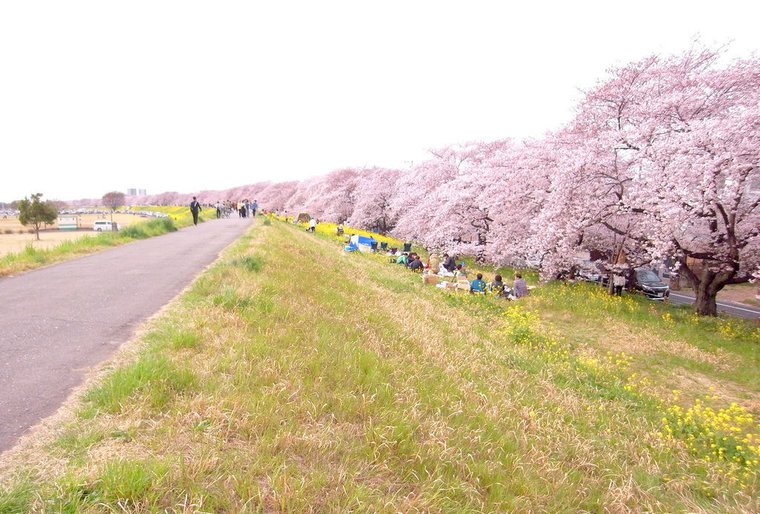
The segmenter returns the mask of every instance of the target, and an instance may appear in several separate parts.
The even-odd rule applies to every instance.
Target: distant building
[[[126,192],[127,195],[130,196],[136,196],[137,194],[137,189],[133,188],[128,188]]]
[[[146,196],[147,194],[147,190],[145,189],[132,188],[128,188],[126,192],[127,196]]]
[[[138,189],[138,195],[141,196],[146,196],[147,194],[147,190],[145,189]]]

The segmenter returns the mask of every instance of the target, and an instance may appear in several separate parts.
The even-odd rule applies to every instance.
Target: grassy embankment
[[[610,298],[594,287],[549,285],[518,303],[445,291],[420,284],[420,278],[378,256],[341,253],[335,241],[280,223],[258,224],[145,333],[138,355],[86,393],[75,417],[50,442],[17,454],[18,466],[4,473],[0,512],[42,510],[70,512],[196,510],[219,512],[323,511],[518,511],[758,511],[760,497],[758,427],[751,414],[758,414],[760,330],[738,320],[696,319],[687,311],[628,297]]]
[[[132,210],[149,210],[169,214],[171,218],[162,218],[152,219],[135,223],[123,228],[117,232],[104,232],[65,241],[51,248],[39,249],[29,245],[21,252],[7,254],[0,257],[0,276],[12,275],[81,255],[92,253],[110,247],[171,232],[193,223],[187,207],[136,207]]]

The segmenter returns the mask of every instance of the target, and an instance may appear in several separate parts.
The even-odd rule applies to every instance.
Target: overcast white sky
[[[604,77],[604,69],[655,53],[680,53],[697,37],[709,47],[731,42],[730,56],[746,57],[760,50],[760,2],[740,1],[534,1],[517,4],[501,1],[266,2],[238,1],[53,1],[7,1],[0,3],[0,201],[9,201],[40,191],[49,199],[98,198],[108,191],[143,187],[150,193],[226,188],[266,180],[302,179],[346,166],[379,165],[401,167],[424,158],[428,148],[464,141],[537,136],[568,121],[582,90]]]

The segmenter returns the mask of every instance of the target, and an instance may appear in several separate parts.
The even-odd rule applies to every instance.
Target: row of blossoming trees
[[[695,310],[701,314],[716,314],[716,293],[727,284],[759,273],[760,256],[760,60],[753,58],[724,64],[722,53],[700,48],[675,57],[653,57],[610,71],[609,79],[586,94],[571,124],[540,139],[520,142],[509,140],[460,144],[434,151],[431,158],[410,170],[346,168],[305,181],[255,184],[225,192],[227,199],[256,198],[263,208],[292,213],[307,212],[318,217],[413,239],[429,247],[470,254],[497,264],[513,259],[540,256],[543,273],[549,277],[570,268],[579,249],[603,253],[611,266],[624,262],[631,266],[670,259],[691,282],[697,295]],[[199,196],[207,200],[218,199],[218,193],[208,192]]]

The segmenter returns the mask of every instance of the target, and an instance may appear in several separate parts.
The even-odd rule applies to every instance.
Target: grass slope
[[[508,303],[423,286],[418,277],[376,255],[342,254],[332,239],[281,223],[257,224],[145,335],[139,355],[86,394],[77,414],[49,445],[19,455],[21,463],[6,473],[0,493],[0,512],[48,511],[53,512],[209,512],[444,511],[449,512],[758,511],[757,411],[759,330],[741,322],[692,319],[690,313],[629,298],[609,298],[584,287],[547,286],[524,301]],[[699,375],[696,385],[685,386],[686,378]]]

